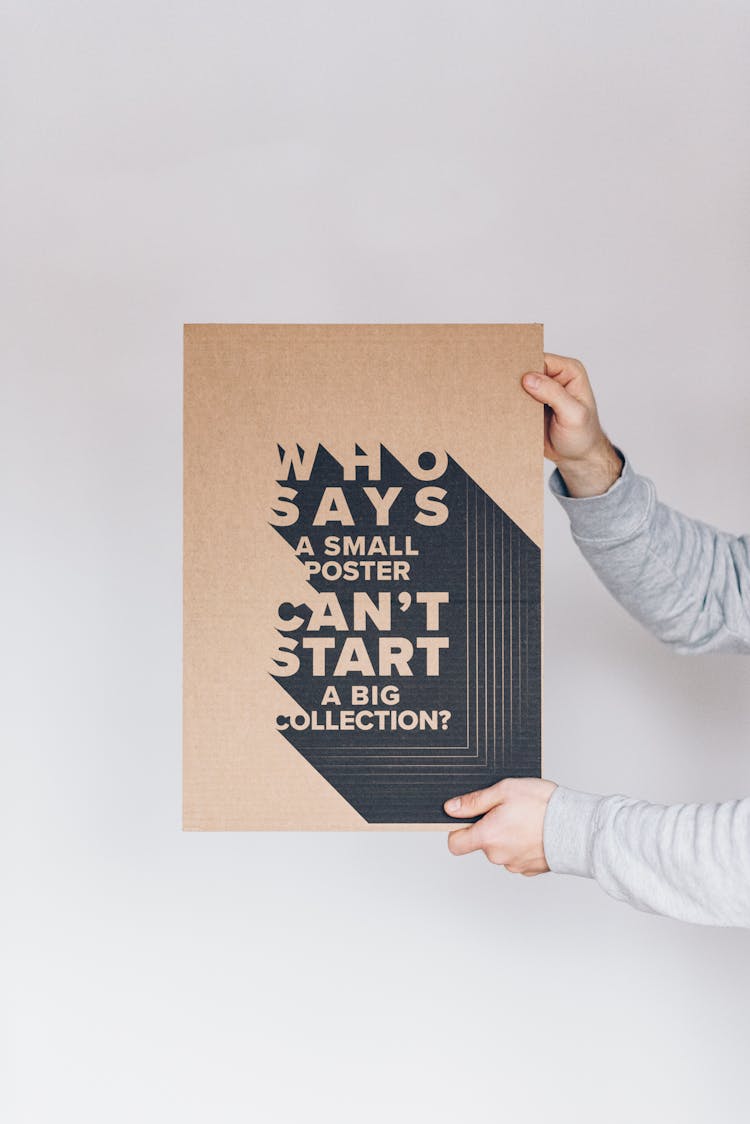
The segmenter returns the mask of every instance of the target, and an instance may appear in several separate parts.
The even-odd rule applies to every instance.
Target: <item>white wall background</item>
[[[443,1121],[472,1118],[524,1121],[739,1121],[747,1118],[748,933],[687,926],[628,910],[586,880],[513,877],[480,857],[454,860],[440,835],[183,835],[180,830],[181,324],[186,321],[544,321],[548,348],[586,360],[609,431],[672,504],[733,531],[748,529],[750,141],[750,15],[744,2],[557,0],[183,3],[10,1],[4,15],[2,125],[4,259],[2,398],[3,738],[2,830],[5,1118],[11,1124],[192,1121]],[[561,511],[549,500],[546,563],[546,775],[569,785],[666,801],[728,798],[750,792],[748,666],[741,659],[672,657],[611,602],[577,555]]]

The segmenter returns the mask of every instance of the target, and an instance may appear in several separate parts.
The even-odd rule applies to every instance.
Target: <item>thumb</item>
[[[586,407],[574,397],[556,380],[538,372],[529,372],[522,377],[523,388],[536,400],[547,405],[553,410],[556,419],[562,426],[575,426],[583,423],[586,416]]]

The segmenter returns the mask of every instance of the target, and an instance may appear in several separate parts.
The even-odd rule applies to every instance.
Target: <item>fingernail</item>
[[[460,809],[461,801],[459,797],[450,799],[446,802],[445,807],[449,813],[458,811]]]
[[[540,384],[540,376],[532,373],[524,376],[523,381],[524,385],[532,389],[537,388]]]

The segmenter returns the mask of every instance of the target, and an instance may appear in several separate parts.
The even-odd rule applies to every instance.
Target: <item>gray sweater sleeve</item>
[[[569,515],[573,537],[596,573],[617,600],[661,640],[680,653],[715,652],[750,653],[750,537],[728,535],[659,503],[651,480],[636,474],[625,456],[622,474],[605,495],[582,499],[571,498],[558,471],[551,477],[549,486]],[[544,821],[544,846],[550,870],[594,878],[607,893],[640,909],[698,923],[750,927],[750,798],[714,804],[657,805],[619,795],[601,796],[557,786],[550,799]]]

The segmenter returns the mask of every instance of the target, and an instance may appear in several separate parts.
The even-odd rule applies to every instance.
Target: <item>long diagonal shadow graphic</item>
[[[281,606],[276,678],[296,705],[277,722],[286,739],[370,823],[436,823],[449,820],[441,806],[448,796],[489,785],[506,776],[539,776],[541,765],[541,557],[539,548],[449,455],[444,473],[430,484],[445,491],[442,505],[426,503],[419,491],[426,487],[382,445],[377,482],[346,480],[343,466],[320,445],[309,478],[278,481],[295,489],[296,521],[276,528],[306,568],[311,593],[310,604]],[[316,525],[324,493],[329,520]],[[425,524],[414,517],[426,508],[430,513]],[[447,517],[438,523],[434,513],[447,510]]]

